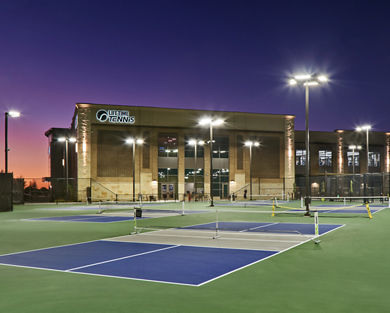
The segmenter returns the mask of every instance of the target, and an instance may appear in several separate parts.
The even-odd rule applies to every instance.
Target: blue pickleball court
[[[198,286],[208,282],[228,273],[262,260],[277,253],[272,251],[215,248],[174,245],[108,241],[101,240],[91,242],[44,249],[18,253],[0,256],[0,264],[32,268],[114,277],[187,285]]]

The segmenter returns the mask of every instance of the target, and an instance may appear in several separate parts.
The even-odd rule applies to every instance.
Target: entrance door
[[[222,193],[221,198],[228,198],[229,191],[228,187],[228,183],[222,183]]]

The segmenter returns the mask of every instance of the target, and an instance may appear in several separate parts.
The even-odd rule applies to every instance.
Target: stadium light
[[[356,127],[356,131],[359,132],[365,131],[366,133],[366,144],[367,160],[366,169],[366,173],[369,173],[369,132],[371,129],[372,128],[371,125],[365,124],[367,125],[364,125]]]
[[[249,171],[250,175],[250,200],[254,200],[252,198],[252,163],[252,147],[259,147],[260,145],[260,143],[256,141],[247,141],[243,144],[248,147],[249,147],[249,151],[250,165]]]
[[[20,117],[20,112],[14,111],[7,111],[9,112],[5,112],[5,173],[8,173],[8,150],[9,152],[8,143],[8,116],[15,118]]]
[[[142,138],[134,138],[130,137],[132,138],[128,138],[125,140],[126,144],[131,144],[132,146],[132,167],[133,185],[132,183],[133,202],[135,202],[135,154],[136,144],[141,145],[145,142],[144,141]],[[140,187],[139,188],[141,191]]]
[[[352,150],[352,160],[353,174],[355,174],[355,149],[360,150],[363,148],[359,145],[358,146],[354,145],[349,145],[348,149]]]
[[[194,146],[194,184],[195,200],[196,198],[197,193],[196,178],[196,174],[198,169],[197,164],[197,147],[198,145],[202,146],[204,145],[204,141],[203,140],[191,139],[188,142],[189,145]]]
[[[367,157],[366,166],[366,174],[370,173],[369,172],[369,132],[371,129],[372,128],[371,125],[365,124],[367,125],[358,126],[356,129],[357,132],[360,132],[365,131],[366,133],[366,159]],[[366,197],[367,193],[367,183],[368,175],[365,175],[364,178],[364,194]],[[365,203],[366,202],[369,200],[365,199]]]
[[[301,74],[296,74],[289,78],[288,83],[291,86],[305,86],[305,109],[306,113],[305,126],[305,139],[306,153],[305,176],[305,201],[306,211],[305,216],[310,216],[310,201],[311,191],[309,179],[310,169],[310,160],[309,129],[309,91],[310,87],[314,87],[324,83],[328,82],[328,77],[324,75],[310,74],[305,73]]]
[[[210,206],[212,207],[214,206],[213,197],[213,181],[212,183],[213,175],[213,126],[220,126],[224,124],[224,120],[220,118],[212,119],[214,118],[209,117],[205,117],[201,119],[200,119],[198,123],[202,126],[209,126],[210,132],[210,197],[211,201]]]
[[[57,137],[57,141],[62,143],[65,142],[65,159],[64,163],[65,167],[66,187],[66,197],[69,198],[69,142],[74,143],[78,142],[76,141],[78,140],[74,137],[63,136],[58,138]]]
[[[9,116],[10,116],[14,118],[20,117],[20,112],[16,111],[10,111],[8,112]]]

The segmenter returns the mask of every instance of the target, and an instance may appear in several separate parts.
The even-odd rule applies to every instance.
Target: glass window
[[[213,143],[213,158],[229,158],[229,138],[227,137],[216,137]]]
[[[193,169],[185,169],[185,181],[188,182],[193,182],[195,178],[195,170]],[[197,182],[202,181],[203,183],[203,180],[204,170],[200,168],[196,170],[196,180]]]
[[[161,157],[177,157],[178,151],[177,140],[177,136],[174,134],[160,134],[158,140],[158,156]]]
[[[354,155],[352,151],[348,151],[347,153],[348,165],[350,167],[352,167],[353,163],[353,158],[354,160],[355,166],[359,166],[359,152],[354,152]]]
[[[369,166],[372,167],[380,167],[380,153],[376,152],[369,152]]]
[[[296,150],[296,166],[305,166],[306,160],[306,150]]]
[[[328,167],[332,166],[332,151],[326,150],[319,150],[319,166],[322,167],[326,166]]]
[[[229,174],[229,169],[225,168],[223,169],[213,169],[212,185],[213,189],[213,195],[215,196],[219,196],[222,198],[226,198],[228,195]]]
[[[178,173],[178,169],[172,168],[159,168],[158,171],[159,181],[163,182],[176,181],[177,179]]]

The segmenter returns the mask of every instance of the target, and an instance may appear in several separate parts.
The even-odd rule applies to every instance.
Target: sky
[[[51,127],[69,127],[76,102],[115,104],[287,114],[296,115],[296,129],[304,129],[304,89],[289,87],[286,82],[291,75],[298,72],[323,73],[329,76],[329,84],[310,90],[310,129],[329,131],[337,129],[352,129],[363,123],[370,123],[376,131],[390,131],[389,89],[390,85],[390,20],[388,16],[390,3],[385,1],[193,1],[176,1],[62,0],[1,0],[0,8],[0,112],[15,109],[22,113],[21,118],[9,120],[9,169],[17,177],[48,177],[48,142],[43,133]],[[4,113],[0,117],[0,151],[4,151]],[[0,153],[0,169],[4,169],[4,153]]]

